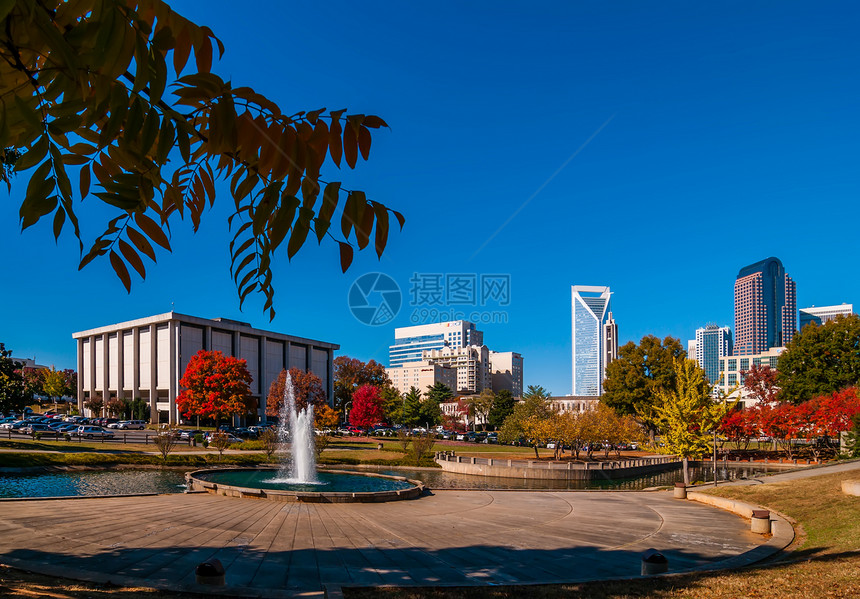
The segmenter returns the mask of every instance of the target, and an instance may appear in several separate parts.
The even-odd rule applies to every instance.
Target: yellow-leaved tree
[[[211,71],[213,60],[225,52],[214,32],[179,15],[163,0],[0,0],[0,175],[9,186],[8,167],[26,175],[27,189],[19,213],[23,230],[50,216],[55,239],[69,226],[80,244],[80,269],[97,257],[106,256],[125,288],[130,289],[132,271],[145,278],[145,258],[155,262],[157,246],[170,252],[171,223],[189,219],[194,231],[215,199],[217,181],[228,181],[233,206],[228,222],[234,235],[229,246],[232,273],[241,304],[251,292],[262,292],[270,318],[274,317],[273,263],[283,245],[290,260],[312,233],[320,244],[327,238],[339,245],[341,268],[345,271],[353,259],[353,248],[363,249],[371,243],[380,256],[389,238],[389,213],[403,226],[403,216],[366,197],[364,193],[321,178],[324,162],[355,168],[359,157],[368,160],[373,130],[388,126],[380,117],[322,108],[305,112],[282,109],[277,103],[246,86],[236,86]],[[81,201],[90,195],[114,212],[101,234],[85,250]],[[96,218],[103,211],[92,204],[87,213]]]
[[[657,391],[652,420],[659,429],[667,450],[682,459],[684,480],[685,484],[689,484],[689,459],[698,459],[708,452],[712,434],[727,411],[734,406],[728,404],[714,402],[709,394],[709,386],[705,373],[694,360],[684,359],[674,360],[675,382],[674,388],[662,388]]]

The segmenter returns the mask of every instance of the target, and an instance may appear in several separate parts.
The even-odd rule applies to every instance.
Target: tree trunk
[[[688,458],[684,456],[682,460],[683,468],[683,476],[685,485],[690,485],[689,469]]]
[[[540,456],[538,451],[538,447],[535,443],[533,446],[535,453],[536,459],[540,459]]]

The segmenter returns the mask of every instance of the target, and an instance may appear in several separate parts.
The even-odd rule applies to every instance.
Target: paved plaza
[[[472,585],[578,581],[639,575],[642,553],[653,546],[669,557],[670,571],[711,566],[725,559],[760,553],[764,539],[749,532],[749,523],[730,513],[688,501],[676,500],[667,492],[586,492],[438,491],[417,500],[377,504],[329,504],[285,503],[197,494],[31,501],[0,502],[0,562],[60,576],[121,584],[202,591],[195,581],[195,565],[215,557],[226,567],[227,590],[244,595],[272,597],[322,593],[350,585]]]

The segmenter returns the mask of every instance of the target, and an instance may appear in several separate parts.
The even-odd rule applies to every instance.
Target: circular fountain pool
[[[416,498],[425,490],[422,482],[397,476],[329,470],[318,471],[318,483],[293,483],[278,481],[278,468],[260,469],[230,468],[201,470],[186,474],[187,487],[191,491],[204,491],[220,495],[266,499],[281,501],[324,502],[334,503],[345,502],[381,502]]]

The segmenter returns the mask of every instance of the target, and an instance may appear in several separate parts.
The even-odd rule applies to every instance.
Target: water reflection
[[[652,474],[632,479],[607,479],[583,481],[573,480],[537,480],[488,477],[447,472],[441,470],[398,468],[379,466],[371,470],[384,474],[403,476],[423,481],[430,489],[472,489],[573,490],[596,489],[621,490],[642,490],[650,487],[667,486],[683,481],[683,473],[680,469]],[[752,464],[748,466],[718,468],[718,480],[724,481],[751,478],[777,470],[763,465]],[[713,467],[690,467],[690,481],[713,482]],[[352,469],[348,467],[338,467],[343,470]]]
[[[57,497],[111,495],[146,493],[178,493],[184,491],[184,472],[178,471],[146,470],[125,470],[121,471],[87,471],[29,474],[0,474],[0,498],[23,497]]]

